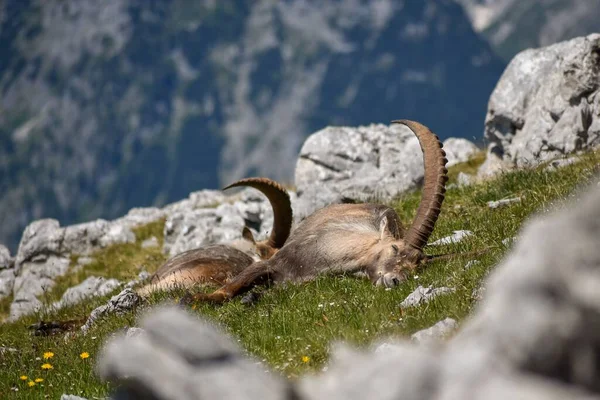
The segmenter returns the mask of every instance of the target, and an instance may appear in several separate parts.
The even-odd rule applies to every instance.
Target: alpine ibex
[[[274,222],[269,238],[263,241],[256,241],[248,228],[244,226],[242,234],[243,238],[227,245],[223,244],[209,245],[178,254],[166,261],[152,276],[149,284],[140,289],[138,293],[144,295],[157,290],[172,287],[188,287],[201,283],[214,283],[222,285],[255,261],[270,259],[284,244],[290,233],[293,217],[290,198],[286,190],[278,183],[266,178],[248,178],[236,182],[224,188],[226,190],[235,187],[248,186],[259,190],[266,196],[270,203],[274,214]]]
[[[298,282],[310,280],[321,274],[349,273],[363,271],[375,285],[394,286],[406,278],[406,274],[428,258],[423,251],[441,210],[447,178],[445,153],[437,136],[426,127],[416,121],[398,120],[391,122],[408,126],[418,138],[423,154],[425,174],[422,196],[415,219],[409,229],[405,230],[396,212],[390,207],[379,204],[343,204],[331,205],[317,211],[301,222],[290,236],[284,246],[269,260],[255,262],[218,290],[210,294],[185,295],[181,303],[197,301],[222,302],[264,281],[278,282],[291,281]]]

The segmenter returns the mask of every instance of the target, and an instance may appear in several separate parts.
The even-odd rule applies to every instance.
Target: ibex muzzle
[[[271,259],[257,262],[245,269],[228,283],[212,294],[199,294],[185,297],[182,302],[199,301],[221,302],[267,279],[274,282],[293,281],[299,282],[313,279],[320,274],[366,272],[373,284],[392,287],[404,280],[406,275],[426,259],[423,250],[433,230],[443,202],[447,177],[445,153],[437,136],[419,122],[399,120],[392,123],[407,125],[417,136],[423,153],[425,174],[421,201],[414,221],[406,232],[397,214],[392,208],[379,204],[343,204],[331,205],[317,211],[301,222],[290,236],[285,244]]]
[[[269,238],[265,240],[256,242],[249,228],[244,227],[242,234],[243,238],[227,245],[221,244],[204,246],[181,253],[167,260],[152,276],[150,284],[140,289],[138,293],[144,295],[157,290],[175,287],[189,287],[199,284],[212,283],[222,285],[238,274],[255,261],[270,259],[283,245],[289,236],[293,219],[290,197],[286,190],[278,183],[266,178],[248,178],[236,182],[224,188],[226,190],[235,187],[250,186],[260,191],[269,199],[275,217]]]

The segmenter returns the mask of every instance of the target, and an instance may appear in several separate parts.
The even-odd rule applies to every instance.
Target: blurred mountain
[[[497,54],[504,58],[507,62],[520,51],[528,48],[545,46],[558,42],[600,31],[600,1],[594,0],[456,0],[463,5],[476,31],[480,32],[487,38]]]
[[[25,225],[36,218],[53,217],[65,224],[101,217],[115,218],[135,206],[159,205],[186,197],[190,191],[215,187],[244,176],[261,175],[291,182],[298,150],[307,135],[328,125],[357,125],[408,117],[426,123],[442,137],[480,137],[488,98],[505,64],[492,54],[488,44],[475,33],[461,6],[450,0],[397,1],[391,0],[196,0],[6,0],[0,4],[0,239],[14,250]]]

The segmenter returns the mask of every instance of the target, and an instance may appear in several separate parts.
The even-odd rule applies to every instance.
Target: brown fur
[[[166,261],[155,273],[151,278],[150,284],[140,289],[137,293],[145,295],[157,290],[163,290],[175,287],[189,288],[197,284],[208,284],[212,283],[222,285],[226,283],[254,261],[270,259],[285,242],[289,235],[293,218],[290,199],[284,188],[276,182],[266,178],[248,178],[236,182],[225,188],[248,186],[258,189],[267,197],[273,209],[274,215],[274,221],[270,237],[263,241],[256,242],[250,230],[245,226],[242,232],[243,239],[233,242],[228,245],[212,245],[190,250],[175,256]]]

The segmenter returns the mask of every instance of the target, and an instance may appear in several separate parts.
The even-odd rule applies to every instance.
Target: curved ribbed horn
[[[391,123],[401,124],[405,125],[411,129],[418,139],[423,153],[424,167],[424,182],[421,200],[417,212],[417,214],[405,236],[406,243],[415,250],[421,251],[426,244],[433,230],[438,217],[440,213],[445,191],[445,184],[448,179],[447,174],[445,153],[442,148],[442,144],[437,136],[425,126],[417,122],[408,120],[396,120]]]
[[[274,221],[270,236],[267,243],[270,247],[279,249],[283,246],[289,235],[291,230],[293,219],[293,214],[290,197],[286,190],[278,183],[270,179],[254,177],[255,178],[248,178],[237,181],[222,189],[225,190],[235,187],[250,186],[260,191],[265,195],[269,201],[273,210],[274,217]]]

